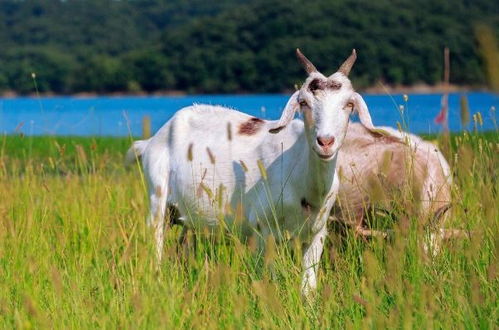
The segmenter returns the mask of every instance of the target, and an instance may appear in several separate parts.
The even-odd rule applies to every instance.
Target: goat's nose
[[[320,147],[327,148],[333,145],[335,140],[335,138],[331,136],[332,137],[327,136],[329,137],[317,137],[317,141]]]

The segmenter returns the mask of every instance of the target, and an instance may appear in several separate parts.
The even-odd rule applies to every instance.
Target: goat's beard
[[[316,155],[323,161],[331,161],[337,153],[338,152],[338,148],[334,147],[331,152],[326,153],[320,150],[315,146],[312,147],[312,148]]]

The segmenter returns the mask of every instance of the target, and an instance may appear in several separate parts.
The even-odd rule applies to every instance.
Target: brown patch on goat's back
[[[248,120],[240,124],[239,127],[238,134],[241,135],[246,135],[250,136],[253,135],[258,132],[262,126],[264,122],[264,120],[254,117],[253,117]]]

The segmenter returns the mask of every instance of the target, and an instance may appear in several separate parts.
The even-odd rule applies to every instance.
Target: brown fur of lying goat
[[[375,134],[356,123],[350,123],[338,160],[337,168],[340,178],[338,202],[332,213],[333,219],[354,228],[359,235],[378,236],[385,237],[387,232],[369,230],[366,221],[366,214],[371,210],[382,210],[388,213],[394,212],[409,217],[417,216],[420,225],[431,230],[431,240],[425,247],[430,248],[435,252],[439,250],[439,242],[445,235],[442,226],[450,215],[451,191],[452,178],[449,165],[442,154],[434,144],[423,140],[417,136],[387,127],[378,127],[381,134]]]

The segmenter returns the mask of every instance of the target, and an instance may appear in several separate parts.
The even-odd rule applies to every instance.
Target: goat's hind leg
[[[166,212],[167,196],[168,190],[166,185],[157,185],[150,187],[150,212],[147,220],[147,224],[154,229],[154,233],[156,248],[156,254],[158,262],[160,262],[162,258],[163,247],[165,227],[165,216],[167,216]]]
[[[444,229],[444,224],[448,219],[450,215],[449,209],[451,208],[451,204],[447,203],[440,207],[435,211],[433,213],[431,218],[427,224],[425,225],[425,229],[429,232],[423,246],[424,250],[427,255],[436,256],[440,253],[442,245],[445,239],[448,238],[446,234],[449,232]]]

